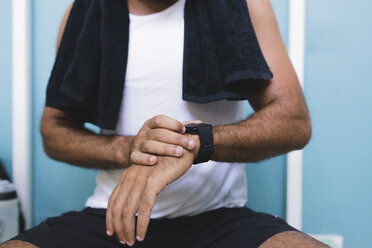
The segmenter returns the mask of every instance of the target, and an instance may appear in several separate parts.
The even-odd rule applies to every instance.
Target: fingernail
[[[139,236],[136,236],[137,241],[142,242],[143,240],[143,238]]]
[[[177,147],[175,151],[177,155],[181,155],[182,153],[182,148],[181,147]]]
[[[155,163],[156,161],[156,157],[152,156],[153,157],[150,157],[149,161],[150,159],[150,163]]]
[[[107,230],[106,232],[108,236],[112,236],[113,235],[112,231]]]
[[[183,128],[182,133],[185,133],[186,131],[186,127],[184,125]]]
[[[188,143],[188,147],[190,148],[194,148],[195,144],[196,143],[192,140],[189,140]]]
[[[126,244],[129,246],[133,246],[134,245],[130,242],[128,240]]]
[[[120,243],[124,245],[126,245],[126,242],[120,240]]]

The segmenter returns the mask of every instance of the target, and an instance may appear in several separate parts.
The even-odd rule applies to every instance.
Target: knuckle
[[[163,115],[158,115],[154,117],[154,123],[156,126],[160,126],[162,123],[162,122],[165,118],[165,116]]]
[[[116,205],[112,207],[112,216],[115,218],[120,217],[122,215],[121,211],[121,207],[120,207]]]
[[[132,161],[136,161],[136,156],[135,152],[132,152],[130,155],[130,160]]]
[[[126,218],[130,217],[132,214],[133,216],[132,211],[130,208],[130,207],[125,207],[123,210],[123,217]]]
[[[157,140],[161,139],[162,135],[162,132],[159,130],[157,130],[153,132],[153,139]]]
[[[155,126],[159,126],[160,122],[160,118],[159,117],[155,117],[153,121],[154,125]]]
[[[142,146],[142,149],[140,150],[145,151],[150,151],[152,146],[151,147],[151,143],[147,141],[145,142],[143,142],[141,146]]]

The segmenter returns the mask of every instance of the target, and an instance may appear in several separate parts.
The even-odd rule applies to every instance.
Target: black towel
[[[48,84],[46,105],[60,109],[78,120],[95,124],[102,128],[115,129],[118,117],[124,85],[128,54],[129,18],[126,0],[75,0],[64,33],[51,76]],[[251,85],[272,78],[272,74],[261,52],[251,21],[245,0],[187,0],[185,8],[185,34],[183,76],[183,100],[199,103],[204,103],[223,99],[234,100],[246,99]]]

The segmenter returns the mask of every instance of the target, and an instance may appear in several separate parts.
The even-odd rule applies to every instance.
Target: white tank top
[[[182,78],[184,34],[184,12],[185,0],[180,0],[168,8],[160,12],[144,16],[137,16],[130,14],[130,25],[128,61],[125,84],[119,120],[115,131],[102,130],[102,134],[136,135],[145,121],[159,114],[165,114],[180,121],[201,120],[206,123],[217,125],[236,123],[244,118],[244,103],[240,101],[221,101],[205,104],[196,104],[182,100]],[[192,166],[190,170],[182,177],[169,185],[158,195],[150,218],[159,218],[164,217],[173,218],[179,216],[194,215],[221,207],[243,207],[247,200],[247,188],[244,164],[209,161],[209,162]],[[106,208],[110,195],[124,170],[101,170],[97,177],[97,185],[93,195],[88,199],[86,206],[96,208]]]

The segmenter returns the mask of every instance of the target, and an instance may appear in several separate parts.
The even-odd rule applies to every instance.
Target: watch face
[[[210,160],[215,150],[214,146],[213,133],[213,126],[209,124],[201,123],[197,124],[191,123],[193,124],[188,124],[184,125],[186,129],[186,133],[191,134],[199,135],[200,143],[200,147],[199,151],[198,156],[194,162],[194,164],[196,164],[206,162]]]
[[[184,133],[191,134],[198,134],[198,130],[197,126],[194,126],[197,124],[187,124],[186,126],[185,124],[186,132]]]
[[[202,123],[194,124],[196,123],[192,123],[190,124],[186,124],[184,125],[186,129],[186,133],[191,134],[199,134],[199,129],[200,127],[204,127],[208,126],[213,127],[209,124]]]
[[[197,127],[205,125],[209,125],[208,124],[198,123],[192,123],[188,124],[185,124],[185,127],[191,127],[189,128]]]

